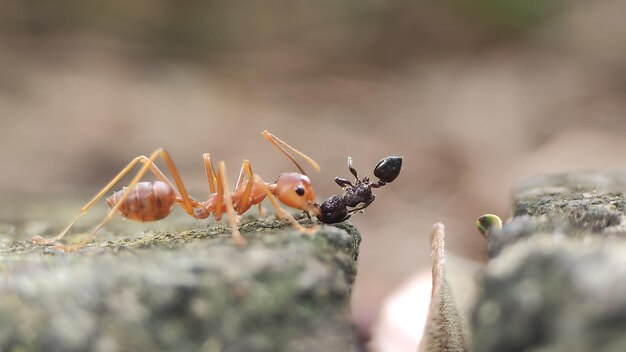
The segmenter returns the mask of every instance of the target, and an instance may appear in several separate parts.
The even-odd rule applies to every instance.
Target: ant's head
[[[276,181],[275,196],[284,204],[293,208],[302,210],[308,213],[318,214],[319,208],[315,206],[316,197],[309,178],[308,176],[293,172],[291,173],[284,173],[280,175]]]
[[[343,197],[338,195],[334,195],[325,200],[322,205],[316,204],[319,209],[317,216],[318,220],[324,223],[328,224],[332,224],[342,222],[350,218],[351,214],[350,214]]]

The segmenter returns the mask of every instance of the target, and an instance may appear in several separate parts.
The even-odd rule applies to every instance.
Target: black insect
[[[356,170],[352,167],[352,158],[348,156],[348,167],[351,173],[355,178],[355,184],[344,178],[336,177],[335,182],[346,191],[341,195],[334,195],[325,200],[321,205],[315,204],[321,209],[317,217],[321,222],[329,224],[342,222],[348,219],[357,212],[361,211],[367,207],[375,200],[375,196],[372,192],[372,188],[379,188],[395,180],[398,176],[400,172],[402,164],[402,157],[396,156],[388,156],[377,163],[374,169],[374,175],[380,180],[372,183],[367,175],[359,180]]]

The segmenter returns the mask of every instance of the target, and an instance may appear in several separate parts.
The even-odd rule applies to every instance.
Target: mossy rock
[[[175,232],[165,232],[93,243],[77,252],[63,253],[25,241],[9,243],[0,248],[0,327],[0,350],[5,351],[136,351],[141,350],[202,351],[350,351],[356,349],[349,313],[350,290],[355,277],[360,235],[350,223],[337,226],[321,225],[317,234],[311,237],[299,233],[283,222],[272,220],[253,220],[240,227],[249,244],[241,249],[233,244],[228,227],[218,225]]]
[[[501,230],[490,234],[489,241],[491,259],[484,269],[478,281],[479,292],[471,318],[473,352],[527,351],[579,352],[588,351],[626,351],[626,285],[626,200],[622,192],[626,189],[626,175],[614,173],[582,172],[539,177],[523,182],[517,187],[514,195],[513,218],[506,222]]]

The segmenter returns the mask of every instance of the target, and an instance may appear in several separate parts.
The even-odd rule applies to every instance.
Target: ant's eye
[[[304,187],[300,186],[296,187],[295,191],[299,196],[303,196],[305,192]]]

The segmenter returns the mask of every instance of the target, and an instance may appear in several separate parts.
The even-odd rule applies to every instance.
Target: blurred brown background
[[[364,236],[353,303],[355,323],[366,333],[377,317],[382,299],[406,278],[429,266],[428,236],[431,224],[440,220],[448,226],[450,251],[476,261],[484,258],[484,245],[472,224],[485,211],[507,215],[510,187],[519,177],[572,169],[625,169],[626,88],[626,4],[618,0],[576,1],[552,0],[340,1],[77,1],[4,0],[0,5],[0,192],[2,204],[1,222],[27,225],[39,216],[32,203],[72,200],[72,214],[133,157],[163,146],[171,152],[194,196],[205,198],[206,186],[201,156],[204,151],[226,161],[233,179],[243,157],[251,160],[254,170],[267,180],[295,168],[259,135],[266,128],[318,160],[323,173],[311,175],[319,199],[340,192],[332,178],[348,175],[345,158],[352,155],[361,174],[371,174],[375,162],[390,154],[405,155],[404,168],[398,180],[376,192],[379,198],[366,212],[353,218]],[[92,212],[96,218],[105,214],[103,204]]]

